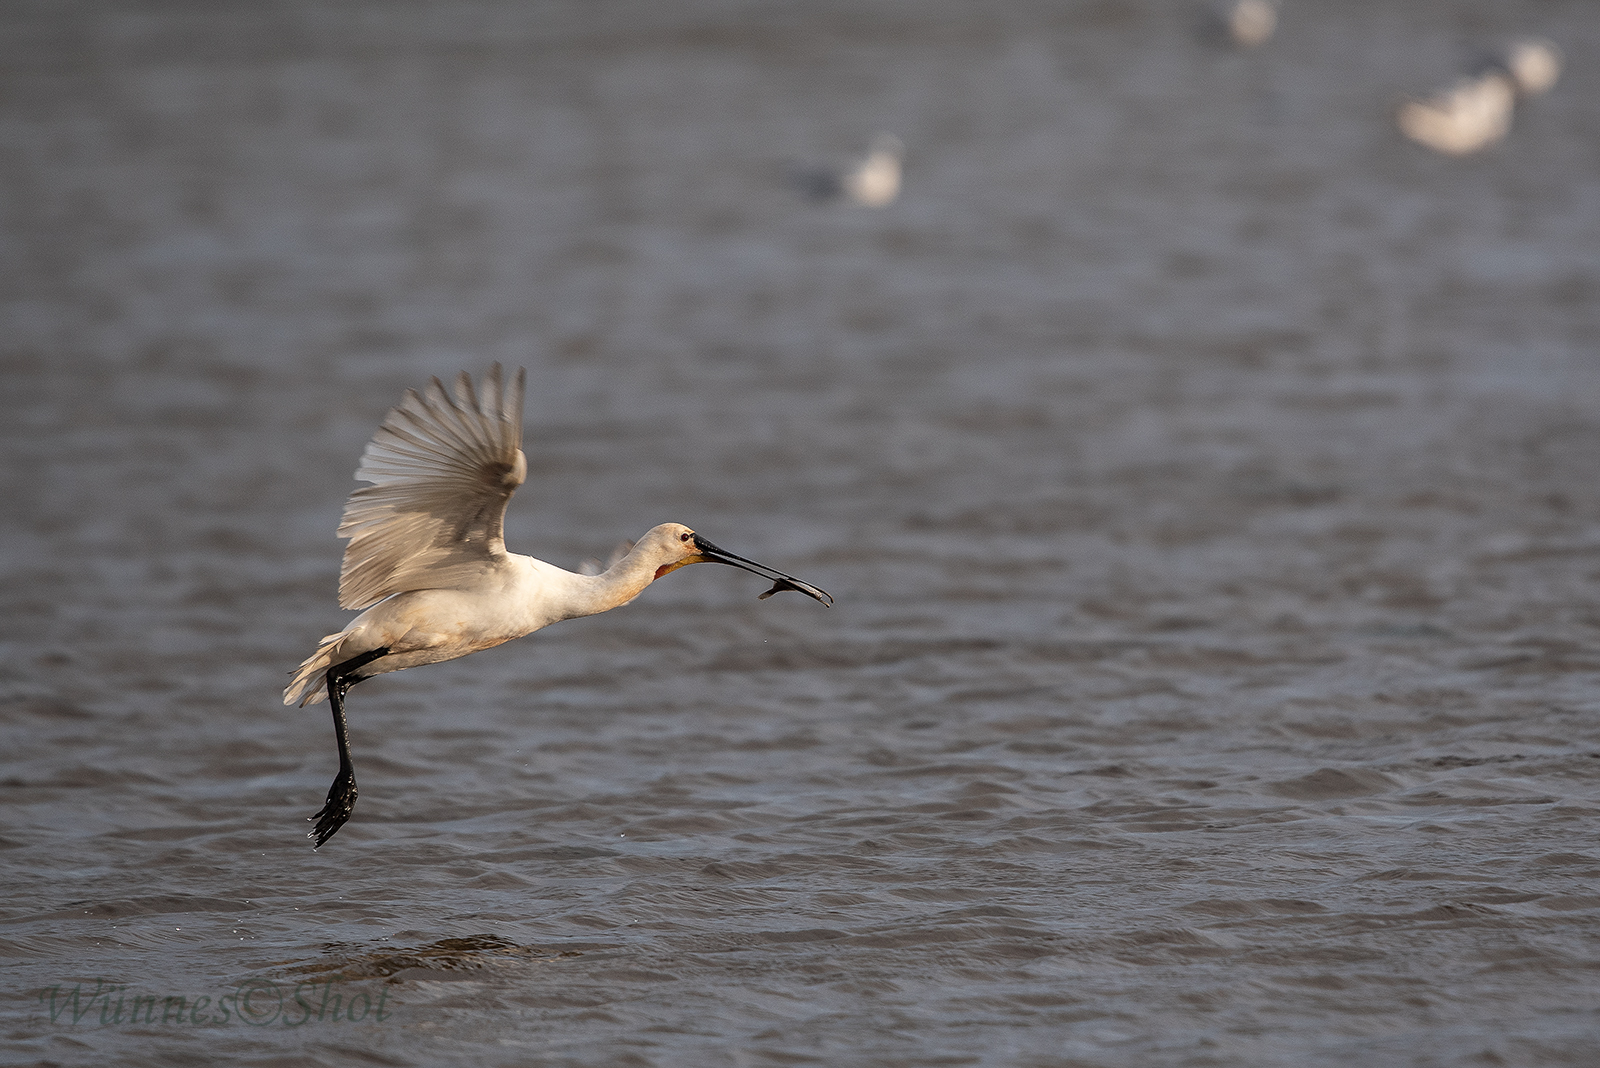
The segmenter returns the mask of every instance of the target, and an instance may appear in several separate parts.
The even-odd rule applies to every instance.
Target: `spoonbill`
[[[652,528],[606,570],[594,575],[577,574],[531,557],[507,552],[502,524],[508,500],[526,477],[527,461],[520,447],[526,372],[519,369],[508,390],[497,363],[477,388],[466,371],[456,377],[453,397],[436,377],[423,391],[409,390],[367,444],[355,479],[372,483],[351,493],[336,534],[349,540],[341,564],[339,606],[365,610],[341,631],[323,638],[318,649],[299,666],[284,693],[284,704],[331,701],[340,766],[310,835],[319,848],[348,820],[358,797],[343,701],[352,686],[375,675],[454,659],[519,638],[561,620],[596,614],[631,602],[653,581],[685,565],[711,561],[745,569],[774,583],[759,599],[787,589],[801,592],[831,607],[832,597],[813,585],[721,549],[682,523],[665,523]]]

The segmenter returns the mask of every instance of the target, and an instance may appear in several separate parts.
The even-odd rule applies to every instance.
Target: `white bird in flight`
[[[657,578],[688,564],[714,561],[745,569],[775,583],[761,598],[792,589],[832,606],[832,597],[815,586],[718,548],[688,527],[673,522],[656,526],[601,574],[583,575],[505,549],[502,530],[506,505],[528,470],[521,445],[525,369],[506,389],[497,363],[477,389],[464,371],[457,376],[453,398],[437,378],[422,392],[411,390],[387,416],[367,446],[355,478],[372,483],[351,493],[337,534],[349,539],[340,572],[340,607],[365,610],[343,630],[323,638],[317,651],[300,665],[284,694],[284,704],[331,701],[340,767],[310,835],[320,847],[350,818],[357,796],[343,701],[350,687],[375,675],[454,659],[519,638],[558,621],[595,614],[629,603]]]

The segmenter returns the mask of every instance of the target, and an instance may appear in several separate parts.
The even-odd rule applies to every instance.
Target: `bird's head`
[[[783,590],[794,590],[812,597],[827,606],[833,605],[831,596],[818,588],[766,566],[722,550],[682,524],[668,523],[659,525],[646,533],[634,551],[644,551],[657,564],[654,577],[658,579],[679,568],[696,563],[713,562],[731,565],[773,581],[773,588],[760,595],[761,600]]]

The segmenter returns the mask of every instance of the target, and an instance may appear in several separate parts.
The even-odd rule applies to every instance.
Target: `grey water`
[[[0,1061],[34,1065],[1591,1065],[1600,1035],[1600,74],[1600,15],[1587,0],[1295,3],[1262,49],[1226,52],[1193,36],[1193,7],[1158,0],[592,3],[587,0],[281,4],[16,0],[0,7],[0,739]],[[510,506],[510,546],[572,569],[665,520],[830,590],[833,610],[725,567],[675,572],[628,606],[452,663],[369,681],[349,698],[360,805],[321,851],[304,836],[337,766],[327,706],[284,708],[287,672],[349,617],[336,607],[339,513],[364,442],[405,388],[496,362],[528,368],[527,481]],[[1560,43],[1570,65],[1554,92],[1520,107],[1507,141],[1471,159],[1436,158],[1394,132],[1393,107],[1450,80],[1476,47],[1531,31]],[[884,210],[805,201],[781,177],[792,162],[848,159],[882,131],[907,145],[905,190]]]

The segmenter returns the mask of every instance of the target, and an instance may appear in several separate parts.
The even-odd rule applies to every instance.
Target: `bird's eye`
[[[691,533],[685,532],[680,534],[680,540],[683,542],[688,542],[691,537]]]

